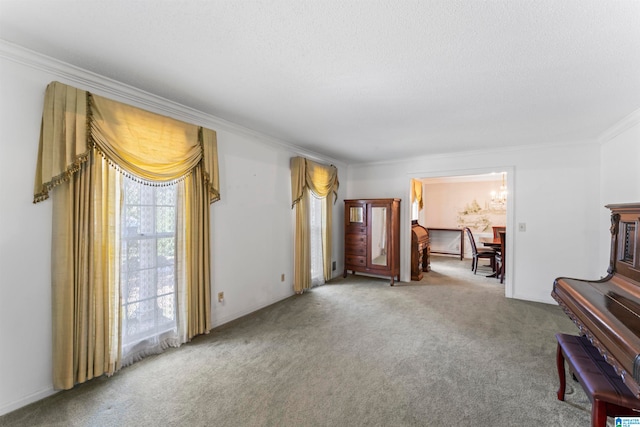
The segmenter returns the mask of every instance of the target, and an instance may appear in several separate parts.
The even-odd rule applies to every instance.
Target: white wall
[[[0,281],[0,414],[51,393],[51,303],[50,280],[51,224],[52,219],[51,202],[32,205],[37,150],[44,91],[42,84],[43,73],[2,60],[0,64]]]
[[[600,168],[602,176],[601,184],[600,213],[601,228],[607,231],[610,223],[609,215],[610,211],[603,207],[608,204],[621,203],[640,203],[640,110],[638,110],[613,127],[602,139]],[[610,233],[602,233],[600,258],[608,260],[610,250],[609,245]]]
[[[599,144],[585,143],[471,153],[446,156],[427,156],[391,163],[350,166],[347,198],[384,197],[398,197],[403,199],[401,244],[402,256],[401,264],[403,280],[408,280],[409,260],[409,219],[408,200],[410,179],[419,177],[467,175],[508,169],[509,203],[515,224],[526,223],[526,232],[513,232],[511,244],[513,252],[511,275],[506,286],[510,287],[514,298],[552,303],[551,292],[553,280],[559,276],[590,278],[599,277],[608,264],[598,257],[599,215],[600,204],[599,197]]]
[[[218,129],[218,142],[221,190],[221,200],[212,205],[212,313],[214,327],[292,295],[294,223],[294,212],[291,208],[291,190],[290,159],[295,153],[268,145],[258,138]],[[337,265],[334,275],[341,273],[343,264],[342,231],[343,203],[339,202],[334,205],[333,259]],[[224,292],[224,303],[217,303],[217,292]],[[335,162],[339,170],[339,177],[346,167]],[[281,274],[285,274],[285,283],[281,282]],[[342,189],[337,195],[342,200]]]
[[[51,378],[51,294],[50,290],[51,200],[32,205],[33,185],[44,94],[47,83],[56,80],[143,108],[217,130],[220,170],[221,200],[212,205],[212,322],[217,326],[292,295],[293,235],[294,216],[291,205],[289,161],[292,156],[301,155],[336,164],[341,178],[346,175],[346,166],[339,162],[299,150],[294,147],[224,121],[177,105],[104,78],[28,52],[12,45],[0,44],[0,360],[0,415],[53,393]],[[337,275],[343,270],[342,227],[343,203],[335,204],[334,258],[337,262]],[[224,303],[218,303],[216,296],[222,290],[225,295]],[[342,201],[345,185],[344,181],[338,197]]]

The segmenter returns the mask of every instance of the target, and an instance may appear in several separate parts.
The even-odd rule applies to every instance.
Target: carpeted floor
[[[504,298],[504,287],[498,281],[470,271],[470,261],[460,261],[452,257],[433,257],[432,269],[421,282],[400,283],[390,288],[387,280],[351,275],[278,303],[222,327],[182,347],[149,358],[122,370],[111,378],[100,378],[0,417],[1,426],[445,426],[585,426],[590,424],[590,404],[579,385],[570,381],[565,403],[556,399],[558,384],[555,360],[555,332],[578,333],[575,327],[557,306]]]

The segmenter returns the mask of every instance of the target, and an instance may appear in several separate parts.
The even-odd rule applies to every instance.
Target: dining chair
[[[492,226],[493,231],[493,235],[494,239],[498,239],[499,237],[499,232],[506,232],[506,226]]]
[[[463,228],[467,234],[471,246],[472,252],[472,263],[471,268],[475,275],[478,267],[478,259],[490,259],[490,265],[495,272],[496,264],[496,253],[493,249],[489,248],[477,248],[477,247],[472,231],[467,227]]]
[[[506,232],[500,230],[499,234],[500,242],[500,249],[496,253],[495,262],[496,260],[496,277],[500,278],[500,283],[504,283],[505,273],[505,258],[506,254],[505,250],[506,238]]]

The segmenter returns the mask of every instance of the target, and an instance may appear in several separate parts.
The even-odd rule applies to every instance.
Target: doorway
[[[512,297],[514,288],[513,277],[514,254],[513,247],[513,232],[508,232],[514,230],[513,205],[513,167],[503,167],[489,170],[454,171],[446,173],[416,174],[410,179],[422,181],[422,192],[423,208],[419,210],[413,196],[408,198],[413,202],[409,208],[409,223],[416,221],[425,228],[441,229],[430,233],[431,247],[435,259],[441,256],[460,257],[461,246],[464,246],[464,262],[460,264],[463,269],[471,266],[471,246],[465,233],[459,232],[467,226],[472,230],[477,246],[482,247],[480,240],[493,238],[493,226],[503,226],[507,228],[506,253],[505,296]]]

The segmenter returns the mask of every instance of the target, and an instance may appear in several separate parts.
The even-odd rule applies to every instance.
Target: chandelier
[[[505,174],[503,171],[502,176],[502,184],[499,189],[499,191],[495,190],[491,191],[491,202],[490,204],[492,209],[499,209],[503,210],[506,208],[507,196],[507,189],[505,183]]]

